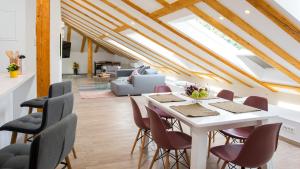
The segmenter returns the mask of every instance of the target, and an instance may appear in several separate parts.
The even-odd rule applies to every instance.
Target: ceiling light
[[[220,21],[221,20],[224,20],[224,17],[223,16],[219,16]]]
[[[249,10],[245,10],[244,13],[246,14],[250,14],[250,11]]]

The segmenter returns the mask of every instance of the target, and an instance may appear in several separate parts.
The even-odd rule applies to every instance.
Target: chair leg
[[[169,154],[170,151],[169,150],[165,150],[167,151],[166,154],[166,158],[165,162],[166,166],[166,169],[169,169],[170,167]]]
[[[225,169],[225,168],[228,163],[228,162],[225,161],[222,166],[221,169]]]
[[[33,110],[32,106],[31,108],[30,106],[29,109],[28,114],[32,114]]]
[[[211,143],[212,141],[213,133],[212,132],[214,131],[209,131],[208,140],[208,151],[207,158],[209,158],[210,154]]]
[[[186,149],[184,149],[184,154],[185,152],[186,160],[189,167],[190,165],[190,159]]]
[[[154,162],[155,162],[159,152],[159,148],[157,148],[152,160],[150,165],[149,169],[153,169],[152,168],[154,164]]]
[[[245,167],[241,167],[241,169],[245,169]]]
[[[132,155],[135,148],[136,144],[138,141],[139,135],[140,137],[141,129],[139,129],[134,142],[133,146],[131,150],[131,153]]]
[[[24,134],[24,142],[26,145],[28,138],[28,134]]]
[[[66,155],[65,159],[67,166],[68,169],[72,169],[71,163],[68,155],[67,157]]]
[[[175,150],[176,164],[176,168],[179,169],[179,161],[178,154],[178,150]]]
[[[178,120],[177,120],[179,127],[180,131],[183,132],[183,129],[180,121]]]
[[[142,137],[142,141],[140,155],[138,165],[138,169],[142,168],[141,167],[141,163],[143,156],[144,148],[147,135],[146,137],[146,135],[147,131],[144,131],[144,135]]]
[[[228,144],[229,144],[230,138],[231,137],[226,137],[226,140],[225,145]]]
[[[217,164],[219,164],[221,160],[221,158],[218,158]]]
[[[73,145],[72,151],[74,158],[77,159],[77,154]]]
[[[15,144],[17,140],[17,137],[18,133],[16,132],[12,132],[11,140],[10,144]]]

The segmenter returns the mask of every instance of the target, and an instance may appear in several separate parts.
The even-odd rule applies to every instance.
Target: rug
[[[106,98],[117,97],[109,90],[94,90],[92,91],[81,91],[79,92],[81,99],[89,99],[102,98]]]

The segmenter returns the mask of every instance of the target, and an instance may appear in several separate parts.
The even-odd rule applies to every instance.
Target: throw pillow
[[[132,76],[137,75],[139,75],[138,70],[140,69],[135,69],[128,78],[127,82],[128,81],[130,83],[132,83]]]
[[[150,69],[150,66],[145,66],[140,69],[139,70],[139,74],[144,75],[145,74],[147,69]]]

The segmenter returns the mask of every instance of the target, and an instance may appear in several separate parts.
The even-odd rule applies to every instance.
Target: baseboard
[[[280,140],[288,143],[292,145],[296,146],[300,148],[300,143],[293,140],[289,139],[285,137],[279,136],[279,138]]]

